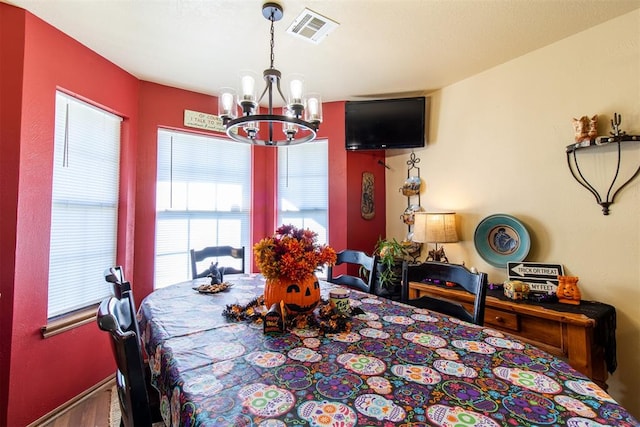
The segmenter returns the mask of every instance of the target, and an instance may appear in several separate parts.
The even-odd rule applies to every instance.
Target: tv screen
[[[347,101],[345,105],[345,116],[346,150],[366,150],[425,147],[426,117],[426,102],[425,97],[375,100],[367,101]]]

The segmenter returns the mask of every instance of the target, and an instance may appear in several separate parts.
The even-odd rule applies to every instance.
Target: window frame
[[[191,280],[190,249],[201,249],[206,246],[227,245],[236,247],[245,246],[245,265],[249,265],[250,248],[252,181],[252,154],[250,145],[239,144],[221,136],[173,129],[159,128],[157,134],[158,152],[156,182],[156,218],[154,252],[154,290],[169,285],[176,280]],[[169,237],[161,228],[167,227],[171,218],[186,221],[186,241],[177,243],[175,252],[162,250],[163,241]],[[210,158],[211,153],[228,153],[234,151],[234,161],[229,163],[236,169],[226,173],[215,170],[216,161],[207,162],[207,168],[200,176],[197,168],[202,168],[202,158]],[[216,225],[214,235],[214,241],[199,240],[192,235],[192,229],[198,221],[214,221]],[[208,184],[214,187],[214,200],[196,202],[194,198],[198,191],[189,187],[199,185],[204,188]],[[239,240],[220,237],[230,232],[219,224],[240,219]],[[235,204],[225,205],[221,200],[224,191],[229,191],[234,185],[239,185],[242,191],[235,199]],[[206,142],[209,146],[201,147],[203,151],[196,156],[195,165],[181,163],[181,157],[198,149],[201,142]],[[163,256],[167,262],[177,263],[170,269],[172,276],[163,283],[157,279],[161,273],[160,264],[167,271],[167,263],[162,263]],[[209,179],[201,182],[195,182],[200,177],[209,177],[212,170],[230,178],[226,180]],[[191,144],[191,151],[175,144]],[[239,182],[232,179],[234,173],[243,178]],[[174,273],[172,268],[179,268],[182,272]],[[207,203],[215,209],[206,209]],[[168,142],[170,147],[162,147]],[[181,155],[178,150],[186,150]],[[216,147],[220,142],[225,145]],[[185,180],[186,176],[194,180]]]
[[[95,311],[101,300],[113,294],[111,288],[102,275],[103,269],[115,263],[117,254],[122,140],[123,118],[104,108],[58,90],[55,94],[55,105],[54,144],[51,205],[51,225],[49,255],[49,276],[47,302],[47,324],[40,329],[44,338],[49,337],[89,322],[95,318]],[[100,250],[79,258],[68,255],[78,251],[88,252],[84,248],[94,246],[101,247],[107,241],[106,251]],[[78,260],[75,269],[61,266],[55,261],[61,257],[65,259],[73,258]],[[92,186],[91,191],[78,191],[89,175],[99,184]],[[85,221],[69,221],[68,217],[72,212],[82,216]],[[69,227],[86,231],[80,236],[67,233]],[[96,162],[104,172],[96,179]],[[96,234],[86,233],[87,229],[96,230]],[[91,223],[87,218],[97,219],[98,223]],[[70,280],[65,276],[69,271],[72,276]],[[65,283],[74,283],[69,290]],[[78,270],[91,272],[78,274]],[[73,296],[81,289],[80,296]],[[104,268],[95,268],[96,263]]]

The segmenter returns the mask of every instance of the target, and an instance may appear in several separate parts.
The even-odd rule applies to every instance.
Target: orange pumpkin
[[[559,284],[556,292],[559,302],[562,303],[577,305],[580,304],[581,294],[580,290],[577,284],[579,278],[576,276],[558,276]]]
[[[265,284],[264,297],[266,307],[270,307],[274,304],[279,304],[282,300],[287,311],[296,314],[312,312],[320,301],[320,288],[318,280],[315,275],[310,275],[299,281],[293,281],[286,278],[274,279],[267,279]]]

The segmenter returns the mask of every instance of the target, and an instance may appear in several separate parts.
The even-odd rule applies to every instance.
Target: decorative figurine
[[[284,320],[282,310],[282,304],[274,303],[264,317],[263,332],[266,334],[280,333],[284,332],[285,328]]]
[[[596,114],[590,118],[587,116],[583,116],[579,119],[573,118],[573,124],[575,135],[575,142],[580,143],[584,142],[588,144],[597,136],[597,120],[598,116]]]
[[[577,284],[579,277],[575,276],[558,276],[559,283],[557,291],[558,301],[561,303],[576,305],[580,304],[581,294]]]
[[[209,274],[206,276],[211,278],[211,284],[217,284],[222,283],[223,277],[222,273],[218,268],[218,263],[216,262],[215,264],[212,262],[209,268]]]
[[[529,291],[529,285],[524,282],[516,280],[510,280],[503,283],[503,292],[506,297],[513,300],[524,300],[528,299]]]

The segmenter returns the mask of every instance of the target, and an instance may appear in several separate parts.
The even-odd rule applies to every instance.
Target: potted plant
[[[408,254],[407,247],[395,239],[385,239],[379,238],[376,244],[374,253],[378,256],[377,273],[375,292],[378,295],[394,299],[399,297],[401,286],[401,274],[402,262]]]

